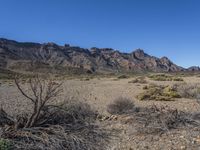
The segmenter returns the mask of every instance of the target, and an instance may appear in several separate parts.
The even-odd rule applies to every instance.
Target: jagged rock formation
[[[186,70],[191,71],[200,71],[200,67],[198,66],[193,66],[191,67],[190,67]]]
[[[41,44],[37,43],[19,42],[14,41],[5,39],[0,39],[0,68],[8,69],[12,70],[12,69],[16,70],[17,69],[26,70],[42,68],[54,68],[58,67],[69,68],[74,68],[86,70],[90,72],[109,72],[124,71],[128,72],[139,71],[169,72],[181,71],[184,70],[182,67],[178,66],[172,62],[166,57],[160,59],[146,54],[143,50],[139,49],[136,50],[131,53],[123,53],[116,50],[106,48],[104,49],[97,48],[85,49],[78,47],[74,47],[67,44],[60,46],[54,43],[49,43]]]

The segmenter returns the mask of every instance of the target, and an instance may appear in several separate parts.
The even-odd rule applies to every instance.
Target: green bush
[[[11,150],[11,144],[8,140],[1,138],[0,139],[0,150]]]
[[[154,75],[150,75],[149,78],[155,81],[185,81],[183,79],[179,77],[175,77],[171,75],[163,74],[152,74]]]

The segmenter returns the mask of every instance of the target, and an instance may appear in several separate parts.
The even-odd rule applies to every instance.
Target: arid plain
[[[120,76],[104,77],[91,77],[54,79],[63,83],[62,86],[63,92],[53,103],[57,105],[64,103],[67,101],[80,101],[88,104],[102,116],[97,117],[98,122],[105,127],[112,130],[114,134],[110,141],[110,149],[122,150],[121,149],[127,150],[136,149],[157,149],[159,150],[164,149],[168,150],[177,149],[198,149],[200,145],[200,139],[199,135],[200,131],[193,127],[192,128],[186,127],[167,129],[167,131],[162,133],[150,133],[152,134],[138,132],[138,131],[134,124],[134,117],[132,117],[131,113],[113,114],[109,113],[108,108],[109,104],[115,103],[115,99],[127,99],[134,103],[135,106],[139,108],[147,109],[155,106],[159,108],[165,107],[169,109],[175,110],[186,113],[198,114],[200,107],[197,98],[188,98],[183,96],[179,97],[170,97],[170,100],[163,99],[155,100],[142,99],[137,95],[148,93],[148,86],[163,86],[170,87],[176,85],[195,85],[196,89],[200,83],[200,79],[197,74],[192,76],[181,76],[181,81],[168,80],[161,78],[162,79],[153,78],[148,75],[142,77],[138,76],[128,76],[124,75]],[[4,110],[5,110],[11,115],[19,114],[21,112],[28,112],[31,108],[31,104],[19,92],[15,84],[12,80],[1,80],[0,93],[0,103]],[[168,76],[172,77],[174,75],[160,75],[159,73],[158,77],[168,78]],[[26,83],[24,83],[23,87],[28,89]]]

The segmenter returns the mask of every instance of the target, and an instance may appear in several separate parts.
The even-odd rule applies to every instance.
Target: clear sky
[[[137,48],[141,48],[151,55],[160,57],[165,55],[177,64],[186,67],[194,65],[200,65],[200,0],[0,0],[0,37],[21,41],[44,42],[54,42],[62,45],[66,43],[86,48],[95,47],[103,48],[104,47],[113,48],[125,52],[130,52]]]

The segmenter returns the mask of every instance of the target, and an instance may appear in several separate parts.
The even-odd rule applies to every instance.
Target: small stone
[[[181,150],[185,150],[186,148],[186,146],[181,146],[180,148]]]
[[[200,144],[200,138],[194,138],[193,141],[193,143],[197,143]]]

